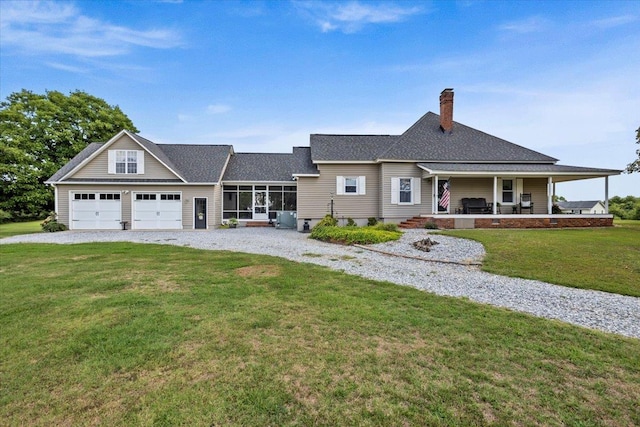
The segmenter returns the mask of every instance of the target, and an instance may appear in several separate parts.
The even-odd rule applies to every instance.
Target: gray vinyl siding
[[[209,215],[213,220],[210,224],[217,227],[222,224],[222,185],[214,186],[213,192],[213,196],[210,200],[210,204],[209,208],[210,210]]]
[[[369,217],[379,217],[379,165],[371,164],[336,164],[328,165],[322,164],[318,166],[320,177],[302,177],[298,178],[297,205],[298,219],[319,219],[330,212],[330,206],[331,194],[334,193],[334,214],[339,218],[365,219]],[[366,195],[336,195],[336,176],[354,177],[361,176],[366,176]]]
[[[533,209],[533,213],[540,214],[548,214],[547,205],[547,185],[548,181],[547,178],[525,178],[523,181],[523,192],[532,194],[532,200],[534,204]]]
[[[423,214],[430,214],[432,203],[432,184],[427,180],[421,179],[421,204],[417,205],[401,205],[391,204],[391,178],[398,177],[407,178],[411,177],[422,178],[422,170],[417,167],[414,163],[383,163],[381,166],[382,196],[382,212],[381,217],[387,222],[396,222]]]
[[[58,215],[59,221],[70,227],[70,192],[121,192],[122,221],[132,222],[132,196],[134,192],[180,192],[182,203],[182,223],[183,229],[193,229],[194,215],[194,197],[207,198],[207,222],[209,229],[220,222],[220,215],[214,215],[220,209],[216,200],[216,190],[214,186],[188,186],[170,185],[164,186],[148,185],[100,185],[58,184]]]
[[[73,178],[96,178],[113,179],[124,178],[129,179],[133,178],[146,179],[176,179],[178,177],[157,160],[148,152],[144,152],[144,174],[108,174],[108,150],[143,150],[143,148],[129,137],[125,135],[106,149],[70,177]]]
[[[462,209],[462,198],[484,198],[489,203],[493,203],[493,178],[464,178],[452,177],[450,180],[450,213],[454,213],[457,208]],[[500,194],[501,189],[498,189]]]

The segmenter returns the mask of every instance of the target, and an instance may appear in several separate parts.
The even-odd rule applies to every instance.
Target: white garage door
[[[121,206],[120,193],[71,193],[72,214],[71,229],[119,229],[121,226]]]
[[[133,211],[134,223],[133,228],[138,229],[182,229],[182,202],[180,193],[134,193],[133,198]]]

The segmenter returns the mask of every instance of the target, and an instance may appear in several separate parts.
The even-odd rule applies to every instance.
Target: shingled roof
[[[313,162],[350,161],[370,161],[393,160],[432,162],[484,162],[501,163],[505,162],[534,163],[555,163],[557,159],[526,148],[459,123],[454,122],[452,132],[443,132],[440,126],[440,116],[429,111],[401,135],[340,135],[312,134],[310,140],[312,158]]]
[[[81,163],[101,148],[104,143],[91,143],[86,147],[55,173],[44,183],[57,182],[79,165]]]
[[[318,174],[317,168],[310,161],[310,147],[294,147],[292,154],[270,153],[235,153],[231,157],[223,178],[224,181],[248,181],[281,182],[291,181],[293,178],[293,174]]]
[[[382,153],[398,140],[399,136],[387,135],[342,135],[320,134],[313,134],[310,136],[311,156],[313,162],[324,161],[376,161]]]
[[[188,183],[216,183],[220,181],[223,170],[228,157],[232,150],[232,146],[228,145],[200,145],[178,144],[158,144],[155,146],[164,153],[170,160],[176,169],[175,170],[185,178]]]
[[[232,145],[200,145],[178,144],[157,144],[138,135],[129,133],[137,142],[172,170],[189,183],[218,183],[229,155],[232,151]],[[104,146],[105,143],[91,143],[46,181],[54,183],[59,181]],[[129,179],[133,182],[145,182],[145,179]],[[115,182],[128,182],[124,178],[112,180]],[[166,182],[182,182],[179,180],[170,180]],[[73,177],[65,181],[74,182]],[[101,178],[99,181],[109,181]],[[86,178],[81,181],[88,181]]]

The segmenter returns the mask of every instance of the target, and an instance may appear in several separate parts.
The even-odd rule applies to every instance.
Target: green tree
[[[638,157],[635,161],[629,164],[626,169],[626,173],[640,172],[640,150],[639,148],[636,152],[636,153]],[[636,137],[636,144],[640,144],[640,127],[639,127],[636,132],[637,132]]]
[[[43,95],[24,90],[8,95],[6,100],[0,103],[0,209],[11,213],[14,218],[36,218],[53,209],[53,190],[43,183],[61,167],[90,143],[106,141],[123,129],[138,132],[131,120],[116,106],[111,106],[101,99],[80,91],[74,91],[67,96],[57,91],[48,91]]]
[[[609,199],[609,212],[620,219],[640,219],[640,197],[635,197],[630,195],[623,198],[619,196],[615,196]]]

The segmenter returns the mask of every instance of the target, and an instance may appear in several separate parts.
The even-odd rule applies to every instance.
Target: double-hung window
[[[366,195],[366,176],[353,176],[349,177],[341,176],[336,176],[336,195]]]
[[[356,177],[345,177],[345,185],[344,190],[345,194],[350,194],[348,193],[357,194],[358,192],[358,181]]]
[[[514,191],[513,180],[511,179],[503,179],[502,182],[502,203],[509,204],[513,203],[514,201]]]
[[[108,172],[111,174],[144,174],[144,151],[140,150],[109,150],[108,155]]]
[[[400,205],[417,205],[421,204],[421,178],[413,177],[391,177],[391,204]]]
[[[399,178],[399,203],[405,203],[409,204],[412,203],[412,178]]]
[[[137,151],[129,150],[116,150],[116,173],[121,174],[137,174]]]

